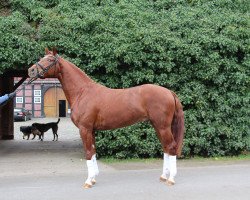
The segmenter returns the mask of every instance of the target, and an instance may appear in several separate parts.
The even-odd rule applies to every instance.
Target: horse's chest
[[[73,122],[77,127],[82,126],[86,126],[92,123],[92,125],[94,120],[94,116],[93,112],[89,112],[85,107],[81,108],[79,107],[74,108],[71,112],[71,119]]]

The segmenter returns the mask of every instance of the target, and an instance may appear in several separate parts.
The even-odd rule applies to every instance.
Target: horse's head
[[[59,57],[55,48],[54,47],[52,51],[47,50],[49,49],[47,47],[45,50],[45,56],[42,58],[36,63],[28,69],[28,74],[30,78],[46,78],[51,77],[55,78],[56,76],[58,59]]]

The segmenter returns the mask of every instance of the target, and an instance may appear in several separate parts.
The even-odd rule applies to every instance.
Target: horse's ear
[[[57,53],[57,50],[54,46],[52,50],[54,57]]]
[[[45,48],[45,55],[48,55],[50,52],[48,48]]]

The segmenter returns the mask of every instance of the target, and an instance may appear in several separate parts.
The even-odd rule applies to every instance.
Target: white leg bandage
[[[95,153],[92,157],[93,163],[94,165],[95,175],[96,177],[99,173],[99,169],[97,164],[96,155]]]
[[[84,182],[90,185],[92,185],[92,181],[91,183],[92,179],[96,178],[95,177],[95,170],[93,160],[87,160],[86,164],[87,162],[88,173],[88,177],[86,181]]]
[[[164,153],[163,159],[164,157],[163,164],[163,172],[161,176],[162,178],[167,179],[169,174],[170,165],[169,160],[169,155],[166,153]]]
[[[170,165],[169,170],[170,173],[169,180],[174,182],[174,177],[175,177],[177,173],[176,160],[176,156],[169,156],[169,167]]]

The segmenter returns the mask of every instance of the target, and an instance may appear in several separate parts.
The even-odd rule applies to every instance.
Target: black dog
[[[22,126],[21,125],[20,130],[23,134],[23,138],[24,140],[26,135],[27,136],[27,140],[29,140],[30,134],[34,134],[33,135],[32,141],[36,136],[37,135],[39,135],[39,139],[41,135],[41,131],[40,133],[35,127],[29,126]]]
[[[40,137],[39,137],[41,140],[42,142],[44,138],[44,132],[49,131],[47,130],[52,129],[53,134],[54,138],[53,140],[54,142],[56,136],[56,142],[58,139],[58,133],[57,135],[58,128],[58,124],[60,120],[60,117],[57,122],[52,122],[44,124],[38,123],[33,123],[32,126],[33,127],[40,131],[41,133]]]

